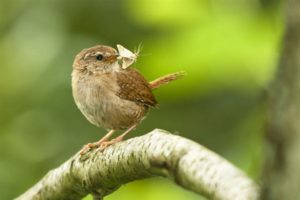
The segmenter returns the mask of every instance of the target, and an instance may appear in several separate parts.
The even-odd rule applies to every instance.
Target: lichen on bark
[[[256,200],[258,197],[258,188],[256,184],[240,170],[226,160],[204,147],[192,141],[179,136],[173,135],[163,130],[156,129],[148,134],[115,144],[109,147],[102,152],[98,150],[94,150],[82,156],[78,153],[71,158],[59,167],[51,171],[34,186],[26,192],[16,199],[23,200],[27,199],[42,200],[46,199],[57,200],[77,200],[82,198],[88,194],[92,194],[96,199],[100,199],[116,190],[123,184],[136,180],[157,176],[161,176],[166,177],[183,187],[189,190],[205,196],[210,199],[221,200]]]

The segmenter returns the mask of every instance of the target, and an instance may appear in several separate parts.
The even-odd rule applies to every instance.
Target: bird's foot
[[[93,143],[89,143],[83,146],[83,147],[80,152],[80,155],[83,155],[88,152],[94,149],[96,149],[102,146],[102,144],[108,142],[107,140],[100,140],[98,141]]]
[[[108,147],[119,142],[123,140],[123,137],[119,136],[119,137],[113,139],[109,141],[102,142],[99,147],[100,151],[102,151]]]
[[[85,145],[84,145],[80,151],[80,155],[84,155],[85,154],[91,150],[98,147],[97,146],[95,143],[89,143]]]
[[[111,136],[114,132],[116,130],[110,130],[105,136],[98,141],[93,143],[89,143],[83,146],[80,152],[80,155],[83,155],[93,149],[99,148],[103,142],[104,143],[107,142]]]
[[[113,139],[109,141],[105,140],[100,140],[96,142],[92,143],[87,143],[89,144],[84,145],[80,152],[80,155],[83,155],[90,151],[94,149],[98,149],[98,147],[101,152],[104,150],[108,147],[123,140],[123,137],[119,136],[119,137]]]

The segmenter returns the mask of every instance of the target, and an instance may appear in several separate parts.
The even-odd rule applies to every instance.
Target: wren
[[[121,53],[118,45],[119,52],[115,49],[111,47],[102,45],[98,45],[90,48],[84,49],[76,55],[73,65],[72,78],[72,92],[76,105],[89,122],[97,126],[105,128],[108,132],[103,138],[96,142],[85,145],[80,153],[83,154],[91,149],[100,147],[103,150],[108,146],[120,141],[142,121],[145,117],[149,108],[157,106],[157,101],[153,95],[152,90],[184,76],[184,72],[179,72],[166,75],[153,81],[149,82],[135,69],[128,65],[124,65],[123,61],[127,59],[127,63],[129,58],[125,58],[125,55],[132,53],[123,47],[127,54]],[[114,139],[109,140],[112,135],[116,130],[125,130],[122,134]],[[136,57],[132,54],[135,62]]]

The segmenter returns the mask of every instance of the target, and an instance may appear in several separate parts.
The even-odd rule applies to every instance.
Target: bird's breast
[[[136,104],[135,102],[130,101],[119,98],[116,94],[120,88],[118,87],[116,79],[113,75],[104,77],[103,76],[85,77],[81,77],[72,75],[72,89],[75,102],[77,106],[85,117],[93,124],[97,126],[100,126],[106,129],[124,129],[129,127],[141,120],[146,113],[147,109],[144,106]]]

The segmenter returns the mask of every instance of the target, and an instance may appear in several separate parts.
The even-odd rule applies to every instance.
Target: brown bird
[[[149,108],[157,106],[157,102],[152,92],[152,90],[179,78],[185,74],[180,72],[169,74],[150,82],[149,82],[136,70],[131,67],[122,65],[122,60],[121,53],[111,47],[102,45],[98,45],[90,48],[84,49],[76,56],[73,64],[72,79],[72,89],[73,95],[76,105],[89,122],[99,127],[105,128],[108,132],[103,138],[96,142],[85,145],[80,153],[83,154],[91,149],[100,147],[103,149],[110,145],[123,140],[124,137],[138,125],[145,116]],[[125,130],[125,132],[114,139],[109,141],[109,139],[116,130]]]

